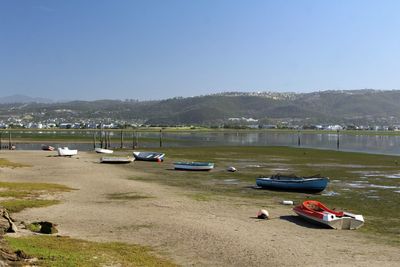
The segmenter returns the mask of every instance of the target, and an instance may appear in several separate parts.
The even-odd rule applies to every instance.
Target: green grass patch
[[[366,223],[359,231],[366,233],[379,239],[400,245],[400,217],[394,214],[400,214],[400,192],[400,179],[390,179],[388,175],[400,175],[400,156],[393,156],[312,149],[283,147],[193,147],[189,148],[166,148],[162,150],[167,156],[164,162],[160,164],[147,164],[137,163],[127,168],[134,168],[142,171],[147,174],[133,179],[154,182],[184,188],[192,193],[192,198],[201,201],[209,201],[218,196],[243,197],[257,201],[263,200],[266,204],[277,203],[283,199],[289,199],[299,203],[307,199],[314,199],[322,201],[329,206],[364,215]],[[252,189],[258,176],[268,176],[278,173],[293,173],[306,176],[318,174],[329,177],[331,181],[326,190],[320,194],[311,195],[303,193],[262,190]],[[210,172],[196,172],[174,171],[172,163],[176,161],[203,161],[215,163],[215,169]],[[234,173],[226,172],[227,166],[234,166],[239,170]],[[353,184],[361,185],[360,188],[352,187]]]
[[[33,232],[39,233],[41,228],[41,227],[40,223],[36,222],[28,224],[24,227],[27,227],[25,228]]]
[[[41,196],[45,194],[54,194],[58,192],[65,192],[73,190],[63,185],[43,183],[22,183],[0,182],[0,197],[5,198],[2,200],[0,200],[0,206],[7,208],[11,212],[17,212],[21,211],[26,208],[43,207],[52,205],[60,203],[58,200],[37,199]]]
[[[19,163],[11,162],[9,160],[2,158],[0,158],[0,168],[5,167],[11,168],[26,167],[30,167],[30,165],[23,164]]]
[[[16,200],[12,200],[0,201],[0,206],[1,206],[7,209],[8,211],[13,212],[18,212],[23,210],[27,208],[33,208],[44,207],[54,205],[60,203],[60,201],[56,200],[52,200],[32,199],[14,199]]]
[[[137,200],[141,199],[152,198],[151,196],[148,196],[136,193],[137,192],[127,192],[125,193],[118,193],[108,194],[107,197],[108,199],[115,200]]]
[[[38,265],[43,266],[63,267],[70,266],[161,266],[175,266],[172,262],[155,256],[152,250],[146,247],[113,242],[111,243],[102,243],[90,242],[66,237],[44,236],[31,236],[33,237],[14,238],[6,237],[9,246],[14,249],[21,249],[30,256],[35,257],[39,259]]]

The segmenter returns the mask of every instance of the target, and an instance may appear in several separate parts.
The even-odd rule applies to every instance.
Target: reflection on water
[[[178,132],[173,133],[169,132],[163,132],[163,147],[170,147],[211,146],[288,146],[297,147],[300,140],[300,146],[310,148],[328,149],[337,150],[338,134],[331,134],[299,133],[265,132]],[[340,133],[339,140],[340,143],[339,150],[346,151],[354,151],[372,153],[400,155],[400,136],[389,135],[385,136],[379,135],[349,135]],[[56,136],[66,138],[64,137],[80,135],[87,138],[87,143],[73,143],[73,141],[63,143],[51,142],[49,137],[47,144],[57,147],[64,146],[81,150],[93,150],[93,132],[58,131],[50,132],[43,131],[42,135],[52,137]],[[159,147],[159,140],[160,134],[157,132],[137,132],[138,148],[154,148]],[[132,148],[133,144],[133,133],[124,133],[124,140],[123,147]],[[40,149],[42,144],[17,144],[17,149],[23,150]],[[13,133],[14,138],[22,137],[30,132]],[[121,135],[119,130],[114,132],[110,132],[110,136],[117,138]],[[120,143],[114,140],[110,147],[120,147]],[[33,133],[37,135],[38,131]]]

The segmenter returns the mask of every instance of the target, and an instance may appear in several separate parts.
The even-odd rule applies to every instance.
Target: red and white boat
[[[44,145],[44,144],[41,146],[42,150],[49,151],[54,151],[55,149],[55,148],[49,145]]]
[[[364,224],[364,219],[362,215],[358,215],[342,211],[335,211],[328,208],[319,201],[312,200],[308,200],[293,208],[293,211],[303,218],[314,223],[316,223],[328,226],[334,229],[351,229],[349,230],[357,229]]]

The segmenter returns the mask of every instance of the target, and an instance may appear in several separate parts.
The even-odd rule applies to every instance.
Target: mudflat
[[[128,168],[118,165],[105,165],[99,163],[99,156],[93,153],[79,152],[79,156],[70,158],[55,157],[53,152],[35,151],[2,151],[0,156],[14,162],[29,164],[33,167],[0,169],[0,180],[16,182],[43,182],[64,184],[76,190],[56,196],[61,200],[61,204],[43,208],[27,209],[12,216],[19,221],[30,221],[47,220],[58,224],[59,234],[82,239],[101,242],[116,241],[151,246],[159,255],[171,259],[179,265],[188,266],[306,266],[397,266],[400,261],[400,248],[370,240],[357,231],[341,231],[319,228],[303,222],[292,212],[291,207],[265,201],[243,198],[224,197],[202,201],[189,196],[185,189],[147,182],[143,178],[149,175],[144,168]],[[267,207],[271,216],[271,220],[259,220],[255,218],[256,212],[263,207]],[[129,179],[133,177],[141,177],[140,181]]]

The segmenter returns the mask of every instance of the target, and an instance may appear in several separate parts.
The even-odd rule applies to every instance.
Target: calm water
[[[212,133],[208,132],[180,132],[178,133],[163,133],[163,147],[217,146],[287,146],[298,147],[299,143],[299,137],[297,133],[257,132],[252,133],[246,132],[216,132]],[[381,154],[400,155],[400,136],[368,135],[348,135],[341,133],[339,136],[339,150],[344,151],[352,151]],[[300,147],[337,150],[338,135],[334,134],[326,134],[300,133]],[[160,146],[158,132],[139,132],[137,139],[139,148],[156,148]],[[88,151],[93,149],[93,142],[88,140],[88,143],[82,143],[76,144],[72,142],[61,143],[47,142],[45,143],[57,147],[62,146],[66,146]],[[41,149],[41,144],[17,144],[17,149],[22,150]],[[85,135],[92,137],[93,133],[89,132],[83,132],[79,133],[71,132],[53,132],[51,133],[42,133],[45,135],[62,135],[64,136],[68,134]],[[132,147],[135,138],[129,132],[124,135],[124,147]],[[120,147],[120,141],[111,143],[111,147]],[[120,132],[115,132],[110,134],[119,137]],[[8,142],[3,136],[3,145]]]

